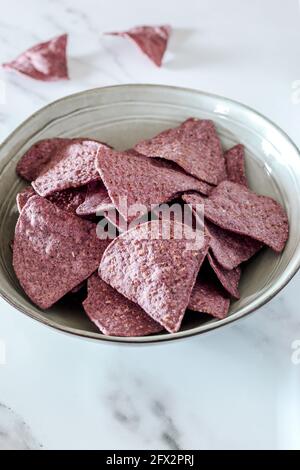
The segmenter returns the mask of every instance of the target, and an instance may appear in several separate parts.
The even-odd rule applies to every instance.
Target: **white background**
[[[22,315],[0,300],[0,448],[163,448],[300,448],[300,365],[295,354],[292,362],[293,343],[300,338],[299,275],[286,289],[264,308],[240,322],[206,335],[171,344],[143,347],[120,347],[91,343],[52,331]],[[169,84],[196,88],[230,97],[250,105],[276,122],[300,145],[300,101],[293,87],[300,78],[300,10],[297,0],[209,0],[146,0],[48,0],[43,2],[36,0],[0,0],[0,62],[10,60],[29,46],[64,32],[70,33],[69,58],[71,81],[55,83],[41,83],[1,71],[0,102],[0,139],[4,139],[22,120],[46,103],[70,93],[93,87],[119,83],[140,82]],[[174,29],[163,67],[159,70],[128,41],[101,35],[105,31],[124,29],[136,25],[170,23]]]

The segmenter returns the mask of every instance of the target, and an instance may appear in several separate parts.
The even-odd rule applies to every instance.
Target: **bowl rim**
[[[56,322],[40,315],[35,314],[16,302],[5,292],[0,283],[0,296],[8,303],[17,310],[36,321],[60,332],[85,339],[97,341],[103,341],[107,343],[128,344],[155,344],[165,342],[173,341],[206,333],[241,319],[254,312],[263,306],[275,297],[291,280],[300,268],[300,250],[294,254],[295,257],[293,265],[290,269],[286,268],[284,272],[289,271],[284,279],[278,281],[269,289],[252,302],[253,306],[245,307],[245,312],[238,312],[221,320],[211,323],[205,324],[205,328],[201,325],[190,330],[185,330],[170,334],[135,337],[120,337],[108,336],[97,333],[90,332],[66,326],[56,324]],[[192,93],[199,96],[200,95],[214,99],[218,99],[252,113],[261,118],[283,136],[300,157],[300,150],[287,133],[271,120],[264,115],[253,108],[236,100],[219,95],[192,88],[159,84],[138,83],[138,84],[131,83],[129,84],[122,84],[93,88],[74,93],[68,95],[53,101],[38,109],[16,127],[3,141],[0,145],[0,151],[10,140],[16,136],[22,127],[28,124],[38,116],[42,111],[46,111],[57,104],[69,100],[98,92],[106,91],[117,89],[139,88],[141,89],[152,88],[182,92]]]

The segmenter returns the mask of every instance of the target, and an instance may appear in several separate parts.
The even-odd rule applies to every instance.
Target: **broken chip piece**
[[[181,224],[164,220],[157,220],[140,225],[122,234],[113,241],[106,250],[100,263],[99,272],[100,277],[123,295],[139,305],[155,320],[171,333],[179,330],[199,270],[208,250],[208,241],[204,236],[201,244],[195,242],[195,232],[190,228]]]
[[[149,157],[160,157],[174,162],[180,166],[188,173],[199,179],[211,184],[215,185],[226,178],[225,162],[220,141],[213,122],[209,120],[202,120],[194,118],[190,118],[181,124],[176,128],[166,130],[151,139],[145,140],[136,144],[135,149],[138,152]]]
[[[15,59],[10,62],[3,64],[3,67],[10,70],[14,70],[34,79],[44,81],[55,81],[69,78],[67,64],[66,51],[68,35],[64,34],[48,41],[35,45],[24,52]]]
[[[90,319],[105,335],[127,337],[143,336],[160,332],[164,329],[160,324],[155,321],[147,314],[135,303],[129,300],[103,281],[98,275],[98,273],[94,273],[88,280],[88,295],[83,304],[84,309]]]
[[[143,53],[149,57],[151,61],[159,67],[161,66],[163,57],[166,49],[171,31],[171,27],[168,25],[164,25],[160,26],[142,26],[131,28],[130,30],[122,32],[110,32],[105,34],[124,37],[128,37],[134,41]]]
[[[108,244],[107,240],[99,240],[96,235],[96,225],[60,209],[50,202],[38,196],[32,196],[27,202],[20,214],[15,231],[13,255],[13,266],[20,283],[24,290],[32,301],[41,308],[47,309],[67,293],[87,278],[97,269],[103,253]]]

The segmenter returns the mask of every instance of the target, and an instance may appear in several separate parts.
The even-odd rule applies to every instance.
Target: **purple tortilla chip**
[[[144,54],[146,54],[150,59],[153,62],[159,67],[161,66],[163,57],[165,52],[171,31],[171,27],[168,25],[164,25],[162,26],[143,26],[132,28],[130,30],[122,32],[111,32],[106,34],[124,37],[128,37],[134,41]]]
[[[63,296],[91,275],[97,268],[102,257],[104,251],[108,244],[107,240],[99,240],[96,235],[96,225],[60,209],[47,200],[37,196],[33,196],[28,200],[19,217],[15,231],[13,258],[13,266],[20,283],[26,293],[32,301],[41,308],[46,309],[50,307]]]
[[[234,268],[250,258],[262,248],[263,244],[257,240],[225,230],[205,219],[205,226],[210,236],[210,247],[215,257],[222,267],[228,270],[234,269]],[[198,194],[186,194],[182,196],[182,199],[191,206],[195,216],[197,211],[196,205],[203,206],[205,207],[205,199]]]
[[[282,206],[272,198],[255,194],[243,186],[229,181],[223,181],[219,186],[212,191],[209,197],[205,199],[205,217],[222,228],[239,234],[248,236],[269,246],[276,252],[282,252],[288,238],[289,230],[288,221],[286,213]]]
[[[87,193],[85,199],[80,206],[76,210],[77,215],[83,216],[96,215],[97,212],[102,212],[106,209],[110,209],[114,208],[113,204],[109,197],[107,190],[103,183],[101,181],[97,181],[88,185]]]
[[[57,192],[50,195],[47,199],[61,209],[72,213],[76,213],[77,208],[82,204],[85,198],[87,189],[84,185],[83,187],[77,188],[72,188]]]
[[[78,206],[84,201],[86,193],[86,187],[82,187],[75,189],[71,188],[66,190],[54,193],[47,198],[51,202],[61,209],[73,213],[75,213]],[[18,193],[16,198],[17,206],[20,213],[30,196],[31,197],[37,195],[37,194],[31,186],[25,188],[22,192]]]
[[[226,318],[229,308],[230,304],[230,299],[225,293],[223,289],[216,285],[210,280],[198,278],[193,288],[189,303],[188,308],[193,311],[206,313],[220,319]]]
[[[213,256],[209,252],[207,256],[210,265],[222,285],[227,292],[232,296],[238,299],[241,297],[238,290],[238,286],[241,274],[241,270],[239,266],[231,270],[227,270],[223,268]]]
[[[31,182],[37,178],[43,171],[46,166],[48,165],[52,155],[58,148],[63,146],[70,142],[73,139],[59,138],[52,138],[50,139],[45,139],[38,142],[29,148],[21,158],[18,163],[16,169],[18,175]]]
[[[149,157],[160,157],[174,162],[180,166],[188,173],[199,179],[211,184],[217,184],[221,181],[226,178],[225,162],[220,141],[213,122],[209,120],[201,120],[194,118],[190,118],[181,124],[179,127],[166,130],[151,139],[140,142],[134,147],[138,152]]]
[[[71,142],[56,151],[49,164],[44,170],[44,172],[31,184],[39,195],[44,197],[66,189],[79,187],[100,179],[99,175],[95,167],[95,158],[99,147],[108,148],[105,144],[91,140],[83,140],[81,141]]]
[[[245,157],[244,146],[241,144],[239,144],[225,152],[224,156],[225,158],[227,174],[227,179],[233,182],[235,182],[248,187],[248,184],[246,176],[245,165]]]
[[[261,242],[243,235],[243,236],[227,231],[206,220],[205,224],[210,236],[210,247],[214,256],[224,269],[231,270],[249,259],[261,249],[263,245]]]
[[[34,190],[31,186],[27,186],[29,187],[25,187],[21,192],[17,194],[16,199],[17,206],[19,213],[20,213],[22,209],[30,198],[36,194]]]
[[[127,220],[133,220],[144,213],[151,211],[155,206],[173,199],[179,194],[186,191],[191,190],[201,191],[203,187],[203,183],[192,177],[174,169],[172,164],[138,155],[135,151],[117,152],[103,146],[99,150],[96,160],[96,166],[107,189],[110,197],[114,205],[123,217]],[[134,209],[133,205],[137,211],[129,212],[130,209]],[[144,206],[139,209],[137,205]]]
[[[143,224],[122,234],[113,241],[106,250],[100,263],[99,272],[100,277],[128,299],[138,304],[155,320],[170,332],[175,332],[179,330],[199,270],[208,250],[208,240],[203,238],[203,243],[196,243],[195,234],[190,228],[178,223],[172,223],[158,220]]]
[[[90,319],[105,335],[126,337],[143,336],[163,331],[162,326],[156,322],[148,315],[136,304],[127,299],[106,283],[95,272],[88,280],[88,295],[83,304],[84,309]]]
[[[15,70],[34,79],[44,81],[55,81],[69,78],[68,71],[66,53],[67,40],[68,38],[67,33],[45,42],[35,45],[20,55],[14,60],[8,63],[3,64],[3,67],[10,70]]]

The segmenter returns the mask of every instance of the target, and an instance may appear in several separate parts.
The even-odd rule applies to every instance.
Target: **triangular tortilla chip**
[[[226,178],[225,162],[220,141],[213,122],[209,120],[201,120],[194,118],[190,118],[181,124],[179,127],[166,130],[151,139],[145,140],[139,143],[135,146],[135,150],[144,155],[151,157],[160,157],[174,162],[180,166],[188,173],[199,179],[211,184],[215,185]]]
[[[171,31],[171,27],[168,25],[164,25],[162,26],[143,26],[131,28],[130,30],[122,32],[110,32],[105,34],[124,37],[128,37],[134,41],[143,53],[147,55],[150,59],[155,64],[159,67],[161,66],[163,57],[166,49]]]
[[[34,180],[43,172],[45,168],[49,163],[51,157],[58,148],[63,146],[71,141],[73,139],[61,138],[52,138],[48,139],[44,139],[37,142],[29,148],[21,158],[18,163],[16,169],[17,173],[22,177],[30,182]]]
[[[210,247],[214,256],[224,269],[231,270],[250,258],[262,248],[263,244],[257,240],[225,230],[205,219],[205,227],[210,236]],[[182,196],[183,201],[190,205],[195,215],[196,215],[196,205],[198,204],[201,209],[205,208],[205,199],[198,194],[192,193],[194,194],[186,194]],[[204,217],[205,215],[205,209],[204,210]]]
[[[262,248],[263,244],[257,240],[225,230],[206,220],[205,224],[210,236],[210,247],[214,255],[214,256],[224,269],[231,270],[233,269],[242,263],[248,260]]]
[[[182,192],[190,190],[202,191],[204,183],[192,177],[174,169],[172,163],[154,159],[150,159],[144,156],[138,154],[134,151],[121,152],[117,152],[103,146],[99,149],[96,161],[96,166],[103,182],[113,203],[125,220],[132,220],[141,215],[153,209],[155,205],[170,201]],[[139,210],[138,205],[142,205]],[[131,208],[132,213],[129,212]]]
[[[99,276],[126,297],[139,305],[155,320],[170,332],[175,332],[179,330],[199,269],[208,251],[208,241],[204,236],[201,243],[195,239],[195,233],[188,227],[175,222],[161,221],[157,220],[143,224],[122,234],[113,241],[106,250],[99,267]]]
[[[248,236],[269,246],[276,252],[282,252],[288,238],[289,228],[287,214],[280,204],[270,197],[255,194],[245,187],[239,184],[228,181],[224,181],[215,188],[204,202],[205,217],[222,228],[239,234]]]
[[[107,240],[99,240],[96,235],[96,225],[58,208],[50,202],[38,196],[33,196],[28,200],[21,213],[16,226],[15,233],[13,255],[13,266],[21,285],[31,300],[41,308],[47,309],[67,293],[87,278],[97,269],[103,253],[108,244]]]
[[[141,307],[127,299],[106,283],[98,276],[98,273],[94,273],[88,280],[88,295],[83,304],[84,309],[90,319],[105,335],[125,337],[143,336],[159,332],[163,330],[162,326],[145,313]]]
[[[70,188],[76,188],[101,179],[95,167],[95,158],[100,147],[109,148],[104,144],[91,140],[80,140],[82,141],[71,142],[62,147],[57,149],[55,153],[52,157],[48,165],[40,176],[36,180],[32,182],[32,186],[39,195],[45,197],[57,192]]]
[[[14,60],[8,63],[3,64],[3,67],[10,70],[15,70],[34,79],[44,81],[55,81],[69,78],[67,65],[66,50],[68,35],[64,34],[45,42],[35,45],[20,55]]]

